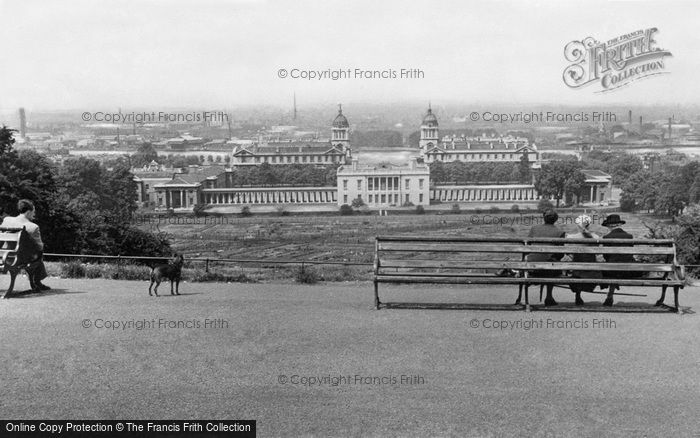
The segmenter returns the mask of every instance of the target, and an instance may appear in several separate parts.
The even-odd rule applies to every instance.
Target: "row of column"
[[[333,190],[284,191],[275,190],[277,191],[241,191],[218,193],[208,193],[204,192],[205,204],[266,204],[289,203],[337,203],[337,192]]]
[[[433,195],[432,199],[442,201],[527,201],[538,200],[535,188],[514,188],[510,189],[506,188],[466,189],[454,188],[456,189],[435,189]]]
[[[176,197],[179,197],[180,201],[179,206],[179,208],[182,208],[186,206],[186,194],[184,190],[171,190],[173,191],[168,191],[166,192],[170,202],[168,207],[173,208],[174,204],[175,206],[175,201]]]

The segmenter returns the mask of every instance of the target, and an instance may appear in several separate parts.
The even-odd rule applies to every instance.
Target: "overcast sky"
[[[632,103],[697,103],[700,96],[700,1],[534,2],[399,1],[350,1],[164,0],[60,1],[0,0],[0,44],[3,60],[0,64],[0,112],[23,107],[34,110],[73,109],[94,111],[116,107],[155,110],[162,108],[227,108],[260,104],[288,106],[295,91],[299,103],[425,101],[593,104]],[[563,54],[566,43],[590,36],[602,41],[649,26],[658,28],[657,45],[674,55],[666,60],[668,74],[643,80],[614,93],[596,94],[596,88],[570,89],[562,82],[562,72],[568,64]],[[356,79],[311,81],[278,77],[278,69],[398,69],[421,68],[424,79]]]

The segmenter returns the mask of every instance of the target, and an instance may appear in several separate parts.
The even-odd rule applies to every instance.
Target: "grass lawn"
[[[287,283],[240,284],[198,283],[181,285],[182,297],[168,295],[148,297],[146,282],[49,278],[46,283],[55,288],[50,293],[0,301],[0,358],[4,365],[0,409],[5,419],[257,419],[259,436],[680,436],[700,435],[699,317],[692,311],[700,306],[699,287],[686,288],[680,295],[684,314],[643,313],[465,310],[372,310],[371,283],[327,283],[310,286]],[[517,294],[508,287],[435,287],[389,286],[381,288],[384,299],[439,302],[511,303]],[[98,328],[109,321],[147,321],[156,327]],[[659,292],[649,290],[647,298],[621,297],[618,301],[654,303]],[[572,293],[557,289],[554,297],[563,302],[573,300]],[[190,328],[158,328],[159,322],[188,324]],[[601,302],[602,296],[587,294],[584,299]],[[311,376],[320,380],[320,384],[304,385]],[[7,287],[8,276],[1,276],[0,287]],[[26,278],[18,279],[20,289],[26,286]],[[204,328],[207,319],[218,326]]]

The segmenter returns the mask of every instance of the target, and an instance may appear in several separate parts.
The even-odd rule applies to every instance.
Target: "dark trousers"
[[[36,283],[40,282],[48,276],[43,260],[43,253],[39,253],[34,261],[30,262],[27,266],[26,271],[28,275],[30,283],[32,287],[36,285]]]

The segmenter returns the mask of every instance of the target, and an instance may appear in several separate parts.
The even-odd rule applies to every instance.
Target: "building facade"
[[[351,165],[340,166],[337,171],[337,177],[338,205],[351,204],[354,199],[361,199],[364,204],[370,207],[383,207],[409,205],[429,205],[430,179],[429,167],[425,164],[419,163],[413,157],[407,166],[384,165],[374,166],[360,166],[357,160],[353,160]]]
[[[585,181],[584,188],[581,193],[580,203],[585,204],[596,204],[594,205],[609,203],[612,199],[612,176],[599,170],[584,169],[582,172],[585,177]]]
[[[231,166],[250,165],[256,165],[266,163],[274,165],[285,164],[338,164],[349,163],[352,158],[350,144],[350,126],[340,107],[338,113],[332,123],[331,130],[331,139],[327,141],[284,141],[234,145],[231,156]]]
[[[445,162],[461,161],[466,162],[520,162],[523,156],[526,156],[532,168],[540,168],[540,155],[535,144],[531,144],[527,138],[510,136],[492,137],[483,136],[473,137],[445,137],[440,140],[438,119],[433,113],[430,106],[421,123],[419,145],[421,155],[426,163],[430,163],[438,161]]]

